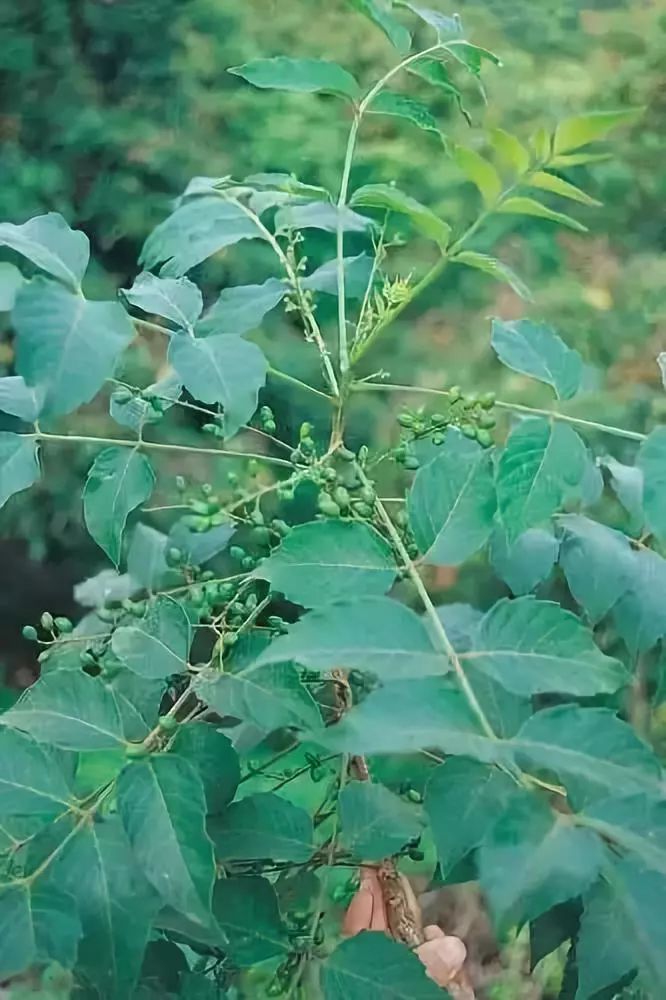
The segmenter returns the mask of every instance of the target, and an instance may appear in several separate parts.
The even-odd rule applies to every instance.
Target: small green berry
[[[490,431],[483,428],[478,428],[476,434],[476,438],[479,443],[482,447],[487,448],[491,447],[493,443],[493,439]]]
[[[435,446],[439,446],[443,443],[445,439],[445,435],[440,432],[437,432],[432,435],[432,442]]]
[[[179,565],[182,561],[183,557],[183,552],[178,548],[173,546],[168,548],[166,555],[166,560],[168,565],[173,566]]]
[[[477,418],[477,423],[479,427],[490,429],[496,426],[496,419],[493,414],[485,411],[482,411]]]
[[[210,497],[213,491],[213,486],[209,483],[203,483],[201,486],[201,493],[206,497]]]
[[[460,425],[460,430],[463,435],[469,439],[475,439],[477,434],[476,426],[468,423],[464,423]]]
[[[171,733],[175,732],[179,725],[177,718],[167,714],[160,717],[158,721],[159,728],[166,733]]]
[[[271,523],[273,530],[277,532],[281,537],[286,537],[289,533],[291,531],[291,527],[284,521],[279,519],[274,519]]]
[[[263,526],[258,526],[252,529],[251,536],[253,542],[258,545],[265,546],[270,544],[271,536],[269,529]]]
[[[439,413],[435,413],[431,415],[431,422],[434,426],[439,427],[446,426],[448,423],[448,418],[446,415]]]
[[[330,496],[326,493],[320,493],[317,503],[319,511],[324,515],[336,518],[340,516],[340,508]]]
[[[234,487],[238,485],[239,481],[238,475],[235,472],[231,471],[227,473],[227,480],[230,486]]]
[[[202,425],[202,430],[204,433],[213,434],[215,435],[218,429],[216,424],[212,423],[207,423]]]
[[[479,398],[479,404],[485,409],[491,409],[495,405],[496,399],[496,394],[491,391],[482,394]]]
[[[86,666],[90,667],[97,666],[97,660],[89,650],[85,650],[81,652],[79,659],[82,666],[86,667]]]
[[[404,465],[405,469],[412,471],[419,469],[420,463],[417,457],[413,455],[407,455],[404,460]]]
[[[376,497],[376,492],[372,487],[368,486],[363,486],[360,491],[359,496],[361,500],[365,503],[371,505],[375,503]]]
[[[309,422],[305,422],[301,424],[299,434],[299,439],[301,442],[311,437],[312,430],[312,426]]]
[[[413,788],[410,788],[407,793],[407,798],[411,801],[415,803],[420,803],[423,801],[423,797],[421,793],[417,790]]]
[[[477,393],[467,393],[463,398],[464,403],[467,408],[471,408],[477,405],[479,401]]]
[[[259,464],[256,459],[250,459],[248,462],[248,473],[250,477],[254,478],[258,475],[259,471]]]
[[[54,621],[53,617],[50,612],[46,611],[42,613],[40,620],[41,626],[46,630],[51,631],[54,625]]]
[[[104,607],[97,609],[96,613],[98,618],[102,621],[108,624],[115,622],[116,616],[116,612],[111,609]]]
[[[274,420],[266,420],[263,425],[263,429],[266,433],[271,434],[275,434],[276,430],[277,430],[277,426]]]
[[[351,498],[347,489],[343,486],[337,486],[333,492],[333,500],[341,509],[345,509],[349,506]]]
[[[265,524],[265,520],[264,516],[258,506],[250,514],[250,519],[253,524],[258,526],[262,526]]]
[[[373,507],[366,503],[361,501],[354,504],[354,509],[357,514],[361,517],[368,518],[372,517],[373,513]]]
[[[456,402],[462,398],[462,391],[459,385],[454,385],[449,388],[448,392],[449,398],[452,403]]]
[[[25,639],[29,641],[35,641],[38,639],[38,635],[37,631],[35,627],[31,625],[25,625],[22,630],[22,634]]]
[[[413,415],[407,412],[402,412],[397,416],[397,421],[400,426],[407,429],[413,427],[414,423],[414,419]]]
[[[240,561],[247,555],[246,551],[241,547],[237,545],[232,545],[229,549],[229,553],[232,559]]]
[[[257,565],[257,561],[252,555],[248,555],[243,558],[241,562],[241,566],[244,571],[251,571]]]

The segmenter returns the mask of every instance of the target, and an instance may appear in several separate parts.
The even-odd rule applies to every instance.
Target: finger
[[[388,929],[388,923],[385,902],[379,881],[375,874],[372,884],[373,908],[372,915],[371,930],[386,932]]]
[[[445,933],[439,926],[435,925],[429,925],[424,928],[424,932],[425,940],[428,941],[446,937]]]
[[[370,928],[373,911],[373,896],[371,890],[363,884],[354,896],[346,912],[342,926],[342,934],[348,938]]]
[[[461,972],[466,956],[466,949],[460,938],[443,936],[427,941],[416,950],[419,958],[425,967],[427,975],[440,986],[446,986]]]

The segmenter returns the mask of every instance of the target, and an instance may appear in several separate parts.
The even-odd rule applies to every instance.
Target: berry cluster
[[[435,445],[442,444],[449,426],[457,427],[464,436],[477,441],[484,448],[492,447],[493,441],[491,431],[497,422],[492,411],[495,404],[495,394],[491,392],[480,394],[464,394],[459,386],[453,386],[447,392],[447,398],[443,411],[430,414],[424,413],[422,409],[402,411],[396,419],[403,430],[400,442],[393,452],[393,456],[398,463],[411,470],[417,469],[420,463],[409,447],[413,441],[428,439]]]

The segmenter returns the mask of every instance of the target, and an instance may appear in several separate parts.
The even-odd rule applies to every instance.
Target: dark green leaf
[[[538,600],[530,595],[513,600],[503,599],[496,603],[482,620],[476,633],[474,650],[460,654],[461,660],[467,661],[514,693],[527,696],[548,692],[561,692],[584,696],[613,692],[628,682],[629,676],[621,662],[604,655],[594,642],[593,635],[574,614],[563,609],[556,603]]]
[[[40,471],[36,439],[28,435],[21,435],[8,432],[0,432],[0,509],[12,495],[31,486],[39,479]]]
[[[506,199],[497,206],[496,211],[499,213],[542,218],[580,232],[587,232],[587,227],[567,215],[552,210],[533,199],[521,196]]]
[[[386,90],[381,90],[368,106],[366,113],[386,115],[405,119],[425,131],[440,134],[437,122],[431,111],[424,103],[406,95]]]
[[[611,130],[621,125],[634,123],[642,113],[640,108],[616,111],[598,112],[572,117],[560,123],[556,130],[554,141],[554,154],[560,154],[577,149],[593,141],[604,138]]]
[[[89,470],[83,493],[84,520],[89,533],[117,567],[120,561],[123,533],[129,513],[150,497],[155,483],[155,474],[147,457],[134,448],[110,447],[100,452]]]
[[[259,327],[265,316],[280,303],[289,290],[285,282],[276,278],[269,278],[263,284],[255,285],[232,286],[223,290],[216,301],[197,324],[196,331],[197,336],[204,337],[219,335],[241,335]]]
[[[0,717],[0,723],[28,733],[41,742],[50,743],[63,749],[84,751],[115,748],[124,743],[120,714],[114,697],[99,678],[94,678],[82,672],[57,671],[43,676],[24,692],[14,706]]]
[[[580,515],[567,515],[559,518],[558,523],[563,531],[563,538],[560,549],[560,562],[572,595],[585,610],[591,622],[595,624],[602,619],[631,585],[635,570],[634,556],[627,537],[620,533]]]
[[[208,814],[220,813],[233,798],[240,779],[240,766],[237,754],[229,739],[212,725],[204,723],[191,723],[179,727],[170,750],[185,758],[198,770],[205,791]]]
[[[326,201],[313,201],[303,204],[291,204],[279,209],[275,217],[275,230],[278,236],[293,230],[312,229],[317,229],[332,233],[336,232],[340,220],[343,232],[365,232],[373,226],[372,221],[345,206],[341,208]]]
[[[662,542],[666,542],[666,427],[659,427],[654,429],[641,446],[637,460],[637,466],[642,470],[644,478],[643,497],[643,505],[647,526]]]
[[[67,810],[70,804],[70,795],[67,782],[55,756],[46,749],[18,731],[7,728],[0,728],[0,816],[5,817],[13,815],[55,817]]]
[[[268,366],[267,360],[259,347],[236,336],[220,335],[201,338],[178,336],[172,338],[169,349],[169,360],[191,395],[207,404],[222,403],[224,410],[224,422],[225,436],[230,437],[251,418],[256,408],[259,389],[264,385]]]
[[[362,253],[355,257],[344,258],[345,286],[345,297],[352,299],[362,299],[371,280],[373,268],[373,261],[367,254]],[[301,285],[305,290],[316,291],[337,296],[337,260],[333,259],[327,262],[305,277],[301,279]]]
[[[66,969],[71,969],[75,964],[78,942],[83,931],[71,896],[51,888],[42,888],[25,883],[18,883],[0,889],[0,979],[6,980],[23,972],[27,972],[35,965],[56,962]]]
[[[589,206],[597,207],[602,203],[593,198],[572,184],[555,175],[550,174],[544,171],[538,171],[530,174],[525,183],[530,187],[540,190],[544,190],[557,195]]]
[[[159,990],[162,994],[178,992],[181,976],[189,970],[189,965],[182,950],[174,942],[161,939],[150,941],[146,951],[141,972],[141,983],[138,993],[143,988],[149,990],[152,998]],[[132,1000],[140,1000],[136,997]]]
[[[355,99],[359,93],[359,87],[354,77],[336,63],[317,59],[293,59],[282,56],[265,59],[256,59],[237,67],[230,68],[229,72],[242,78],[258,88],[283,90],[304,93],[327,93]]]
[[[557,950],[561,945],[575,937],[578,928],[580,913],[580,904],[578,900],[572,900],[557,905],[539,916],[530,922],[530,972],[534,969],[543,958]]]
[[[646,866],[666,877],[666,803],[664,799],[656,800],[646,795],[637,795],[624,798],[613,797],[594,803],[586,809],[581,820],[616,845],[633,854],[635,858]]]
[[[436,768],[431,774],[426,787],[424,806],[429,819],[442,871],[446,874],[471,851],[481,844],[489,828],[503,811],[509,799],[516,791],[516,785],[506,774],[492,767],[464,758],[450,760]]]
[[[423,966],[416,955],[405,946],[387,937],[382,933],[364,931],[339,945],[323,964],[322,979],[325,1000],[442,1000],[446,995],[426,974]]]
[[[0,379],[0,411],[17,417],[27,422],[34,422],[39,415],[43,400],[43,393],[39,388],[29,387],[21,376],[7,376]]]
[[[192,268],[225,247],[244,239],[264,238],[255,221],[238,205],[219,196],[207,195],[186,200],[165,220],[156,227],[145,242],[139,262],[149,269],[162,263],[161,274],[171,277],[180,277]]]
[[[401,55],[405,55],[409,52],[411,45],[411,35],[392,14],[392,0],[350,0],[351,6],[365,15],[379,27]]]
[[[339,667],[369,671],[385,679],[441,674],[449,668],[446,657],[434,647],[423,621],[407,607],[389,599],[378,597],[359,598],[340,602],[312,611],[291,627],[288,634],[277,639],[258,657],[257,665],[293,660],[314,670],[328,670]]]
[[[226,878],[218,880],[213,894],[213,912],[229,943],[225,948],[235,965],[245,968],[285,954],[290,949],[287,929],[281,917],[276,894],[272,884],[266,878],[247,876],[240,878]]]
[[[414,3],[409,0],[400,0],[403,6],[407,7],[423,21],[436,30],[438,40],[443,40],[462,33],[462,25],[459,17],[455,15],[452,17],[446,15],[437,10]]]
[[[468,180],[476,186],[481,195],[486,209],[494,206],[502,190],[502,184],[501,179],[493,165],[474,150],[457,144],[454,149],[454,157],[458,166]]]
[[[350,198],[350,204],[354,206],[377,208],[399,213],[408,217],[418,232],[444,247],[448,244],[452,228],[428,208],[398,188],[387,184],[370,184],[357,189]]]
[[[452,257],[452,262],[480,270],[509,285],[518,296],[524,300],[531,301],[532,297],[530,290],[518,275],[507,265],[493,257],[480,253],[469,251],[464,251]]]
[[[528,529],[543,524],[558,508],[580,481],[584,468],[586,449],[581,439],[568,425],[559,423],[551,424],[542,418],[530,418],[518,424],[509,437],[505,450],[500,455],[497,472],[497,496],[499,513],[509,544]]]
[[[113,632],[112,645],[113,652],[124,665],[142,677],[156,679],[183,672],[186,668],[191,642],[191,632],[188,618],[180,604],[166,595],[160,595],[150,603],[143,618],[133,623],[119,627]]]
[[[71,230],[64,218],[59,213],[49,213],[31,219],[21,225],[6,223],[0,224],[0,245],[9,247],[27,258],[40,269],[45,271],[75,291],[78,291],[89,260],[89,240],[83,232]]]
[[[186,555],[189,563],[194,566],[203,565],[226,548],[236,529],[236,525],[232,523],[215,526],[204,532],[191,531],[182,520],[176,522],[168,536],[169,546],[178,548]]]
[[[128,399],[122,389],[115,389],[111,395],[109,408],[111,417],[120,425],[128,427],[137,434],[141,433],[145,425],[159,422],[162,418],[164,412],[169,409],[180,397],[182,390],[182,384],[180,380],[175,374],[171,373],[144,389],[145,396],[141,393],[135,393]],[[155,409],[148,397],[152,395],[159,398],[161,406],[159,410]]]
[[[479,80],[484,62],[488,62],[492,65],[500,67],[502,63],[496,54],[485,48],[460,40],[454,40],[447,43],[444,47],[445,51],[449,53],[459,62],[475,77]]]
[[[249,860],[267,858],[275,860],[303,863],[311,857],[314,850],[314,833],[311,818],[306,811],[276,794],[270,793],[258,793],[231,804],[223,815],[210,821],[209,827],[215,846],[217,854],[221,860]]]
[[[165,555],[167,536],[146,524],[138,523],[133,533],[127,559],[127,565],[128,571],[133,580],[148,590],[153,590],[158,586],[168,571]]]
[[[655,552],[644,548],[632,553],[634,568],[629,588],[614,606],[612,616],[616,629],[625,642],[631,654],[635,656],[650,649],[662,638],[666,635],[666,604],[663,599],[666,586],[666,561]]]
[[[13,264],[6,262],[0,262],[0,312],[9,312],[13,309],[16,297],[24,282],[24,278],[18,268]]]
[[[391,547],[375,529],[363,523],[327,520],[295,526],[278,549],[256,569],[254,575],[270,582],[272,589],[281,593],[291,602],[307,607],[323,605],[340,599],[383,594],[390,588],[397,571]]]
[[[54,282],[38,277],[25,285],[18,295],[13,313],[13,322],[17,337],[16,369],[28,385],[43,392],[42,416],[55,416],[69,413],[92,399],[113,372],[117,358],[134,337],[134,329],[130,319],[118,302],[92,302]]]
[[[357,781],[346,785],[338,800],[341,843],[357,858],[363,861],[380,860],[396,853],[408,843],[419,837],[422,831],[422,824],[414,809],[383,785]]]
[[[449,430],[435,458],[417,472],[407,500],[410,525],[417,543],[426,561],[440,565],[455,565],[464,561],[486,542],[492,530],[496,504],[492,459],[488,451],[464,437],[456,430]]]
[[[513,796],[502,816],[490,829],[479,852],[479,868],[481,884],[497,922],[502,926],[521,925],[545,912],[555,905],[578,895],[595,880],[604,860],[604,850],[601,840],[590,830],[574,827],[564,814],[553,811],[545,801],[526,791]]]
[[[186,278],[160,278],[148,272],[142,272],[135,280],[131,288],[122,290],[123,297],[132,305],[147,313],[156,315],[170,320],[182,329],[191,331],[203,308],[203,297],[198,287]]]
[[[552,386],[559,399],[568,399],[574,396],[580,387],[583,371],[583,362],[578,352],[569,348],[550,327],[524,320],[506,322],[495,319],[492,323],[492,346],[501,361],[511,369],[535,378]]]
[[[215,875],[212,846],[205,830],[206,803],[202,783],[193,766],[179,756],[155,755],[128,765],[118,778],[118,809],[135,856],[149,881],[159,893],[163,902],[192,919],[207,920],[210,912],[212,891]]]
[[[492,564],[498,575],[515,595],[524,595],[533,590],[549,576],[557,559],[559,548],[559,542],[550,531],[538,528],[530,529],[518,537],[512,545],[508,545],[503,527],[497,524],[492,538],[491,553]]]
[[[160,706],[166,687],[164,680],[146,679],[127,669],[123,668],[111,651],[107,651],[103,660],[104,665],[113,665],[113,675],[104,682],[114,695],[122,718],[123,730],[126,739],[135,742],[142,741],[157,722]]]

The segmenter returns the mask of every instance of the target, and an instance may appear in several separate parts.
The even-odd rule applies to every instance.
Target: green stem
[[[587,429],[626,439],[637,441],[644,441],[647,437],[646,433],[639,432],[576,417],[553,410],[537,408],[517,403],[497,400],[495,406],[505,410],[535,416],[540,416],[557,421],[567,423]],[[385,383],[355,382],[351,387],[354,392],[373,391],[401,392],[427,394],[444,397],[448,397],[449,391],[424,387]]]
[[[269,375],[325,400],[330,403],[334,402],[334,397],[305,383],[296,377],[270,366],[268,370]]]

